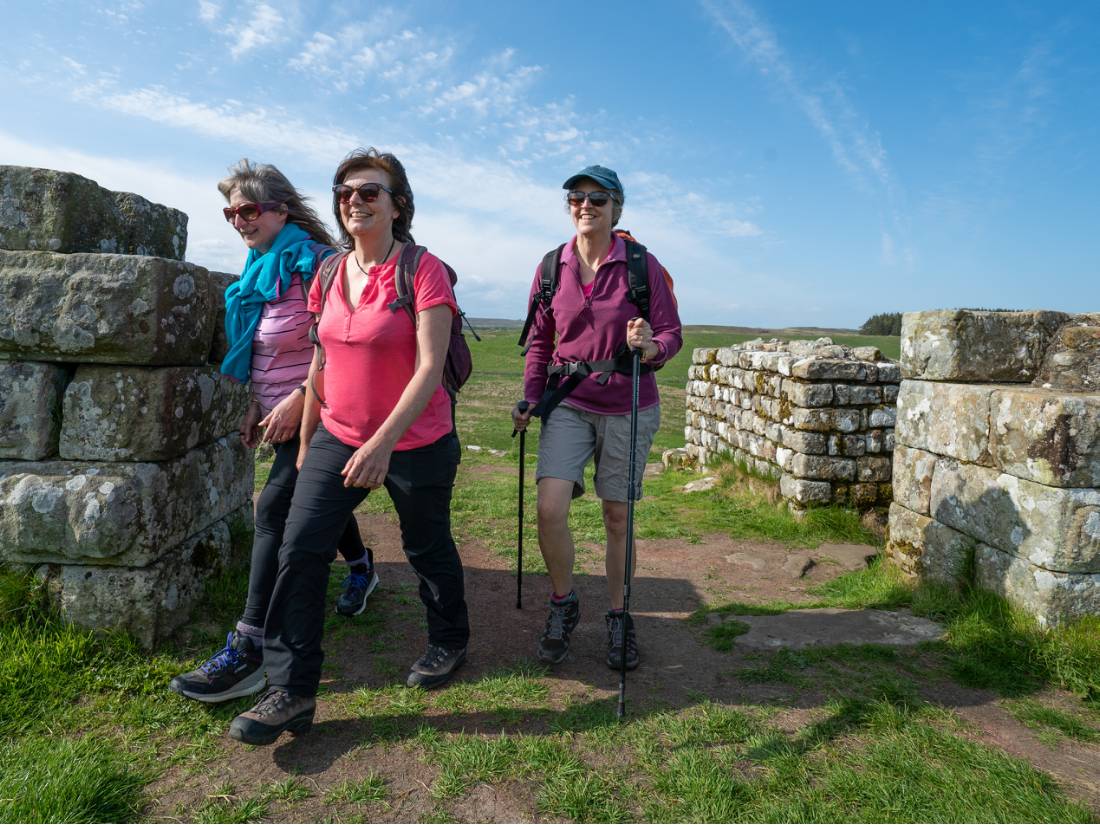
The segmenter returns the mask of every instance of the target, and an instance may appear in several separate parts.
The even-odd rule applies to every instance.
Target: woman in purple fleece
[[[681,325],[672,291],[656,258],[645,252],[648,289],[648,318],[631,297],[627,252],[643,249],[613,231],[621,215],[626,195],[615,171],[591,165],[565,181],[566,201],[577,235],[536,270],[530,298],[532,309],[525,368],[524,398],[531,409],[542,401],[540,410],[512,408],[516,429],[526,428],[532,410],[543,417],[536,475],[539,543],[552,582],[549,616],[537,650],[539,659],[555,665],[567,656],[570,635],[580,619],[579,601],[572,585],[575,548],[567,522],[571,500],[583,494],[584,467],[594,457],[596,494],[601,500],[607,543],[605,566],[610,609],[606,615],[608,638],[607,664],[613,669],[638,667],[639,653],[632,618],[623,614],[623,600],[628,492],[640,499],[641,481],[629,492],[631,382],[629,349],[640,349],[642,364],[635,451],[637,466],[644,466],[660,417],[658,391],[652,370],[674,356],[682,346]],[[543,267],[557,272],[557,287],[548,296],[543,288]],[[548,384],[560,390],[549,404]]]

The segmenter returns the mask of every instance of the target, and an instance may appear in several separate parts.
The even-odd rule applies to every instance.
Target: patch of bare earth
[[[541,820],[536,808],[537,783],[517,781],[476,784],[461,798],[439,800],[430,791],[439,769],[422,761],[423,751],[407,740],[422,722],[442,731],[485,735],[546,733],[554,714],[577,704],[609,700],[617,694],[619,675],[606,666],[605,593],[602,553],[583,553],[577,583],[582,615],[567,659],[546,676],[549,710],[524,716],[474,712],[444,712],[384,718],[361,716],[348,709],[347,694],[361,687],[382,688],[403,683],[409,665],[422,651],[425,639],[423,610],[416,595],[416,578],[400,550],[400,536],[391,515],[358,515],[365,537],[375,549],[381,583],[367,610],[385,610],[384,643],[351,629],[326,640],[327,669],[314,730],[302,737],[284,735],[273,747],[246,748],[226,738],[218,755],[200,768],[172,767],[148,790],[155,801],[144,814],[151,821],[191,820],[216,787],[229,782],[240,800],[256,795],[262,786],[295,777],[312,790],[312,797],[295,803],[270,803],[267,818],[274,821],[364,820],[382,822],[450,818],[460,821],[509,822]],[[862,565],[875,548],[858,545],[830,545],[811,551],[793,550],[777,543],[732,540],[724,536],[709,536],[699,544],[668,540],[640,540],[631,603],[644,662],[627,680],[628,714],[687,707],[708,699],[722,704],[775,707],[774,723],[793,736],[818,719],[826,696],[820,684],[750,683],[736,676],[753,655],[737,647],[725,654],[705,645],[700,628],[685,621],[701,605],[727,602],[808,601],[807,588]],[[458,678],[468,682],[523,661],[531,662],[543,626],[549,585],[545,575],[524,575],[523,610],[516,610],[516,579],[505,560],[473,541],[462,547],[472,631],[468,661]],[[1097,787],[1100,750],[1073,742],[1053,750],[994,703],[994,696],[946,685],[928,697],[952,709],[973,725],[973,737],[1024,759],[1055,777],[1070,794],[1100,809]],[[385,803],[326,803],[324,795],[345,781],[360,782],[373,771],[387,781]]]

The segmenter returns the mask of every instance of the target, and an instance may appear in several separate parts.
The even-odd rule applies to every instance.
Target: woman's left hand
[[[301,391],[295,389],[268,414],[258,425],[264,429],[263,441],[274,444],[283,443],[290,440],[298,433],[303,411],[305,398]]]
[[[341,471],[344,478],[344,486],[374,489],[382,485],[388,473],[393,448],[392,444],[372,438],[355,451]]]
[[[645,318],[637,317],[627,321],[627,344],[630,349],[639,349],[643,355],[643,360],[655,357],[660,351],[657,344],[653,342],[653,330]]]

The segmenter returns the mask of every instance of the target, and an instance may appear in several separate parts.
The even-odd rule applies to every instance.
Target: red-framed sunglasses
[[[259,218],[260,215],[266,212],[275,210],[284,205],[280,202],[264,202],[258,203],[247,202],[232,206],[228,206],[222,209],[226,221],[232,223],[236,216],[247,222],[252,222]]]

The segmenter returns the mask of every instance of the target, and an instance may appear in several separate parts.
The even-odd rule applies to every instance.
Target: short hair
[[[342,184],[351,171],[363,169],[378,169],[386,173],[390,181],[390,187],[393,191],[392,197],[399,212],[393,223],[393,237],[401,242],[415,243],[411,231],[411,225],[415,209],[413,193],[404,166],[393,153],[382,153],[373,147],[355,149],[340,163],[333,177],[333,185]],[[341,216],[339,199],[333,194],[333,210],[343,243],[350,249],[354,246],[354,240],[346,230]]]
[[[285,204],[287,211],[287,220],[303,229],[315,242],[334,247],[334,241],[318,215],[307,203],[308,198],[300,194],[281,171],[275,165],[254,163],[243,157],[238,163],[229,168],[230,175],[218,183],[218,191],[229,201],[234,190],[239,190],[243,196],[254,202],[276,202]]]

